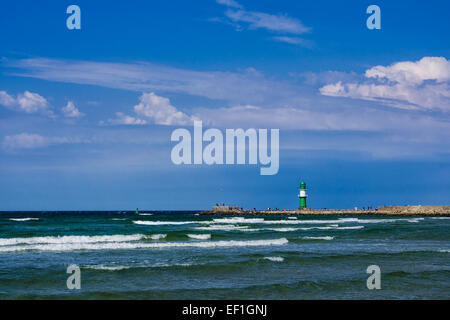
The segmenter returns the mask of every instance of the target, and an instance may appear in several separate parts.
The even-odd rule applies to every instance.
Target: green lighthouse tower
[[[298,198],[299,196],[300,201],[299,205],[299,209],[303,209],[307,208],[306,197],[307,199],[306,190],[306,183],[302,181],[300,184],[300,192]]]

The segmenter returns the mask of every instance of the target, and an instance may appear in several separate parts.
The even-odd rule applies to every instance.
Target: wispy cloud
[[[314,43],[311,41],[301,38],[297,37],[281,36],[276,36],[271,38],[274,40],[280,42],[285,42],[285,43],[297,45],[312,49],[314,47]]]
[[[306,47],[313,48],[312,41],[302,39],[298,37],[298,35],[309,33],[312,29],[304,25],[299,19],[291,17],[285,14],[269,14],[269,13],[245,10],[243,6],[234,0],[216,0],[217,3],[227,6],[228,8],[224,13],[224,18],[214,18],[210,20],[213,21],[233,25],[237,31],[241,31],[245,29],[251,30],[262,29],[274,33],[296,35],[297,37],[288,36],[284,35],[280,36],[272,37],[273,40]]]
[[[182,69],[142,62],[132,63],[115,63],[37,58],[9,61],[8,66],[15,68],[14,75],[68,83],[87,84],[143,92],[154,92],[185,93],[190,95],[235,102],[233,103],[260,104],[272,100],[278,101],[298,95],[299,88],[290,83],[269,79],[259,72],[251,68],[238,72],[204,71],[198,71]]]
[[[356,99],[347,99],[336,103],[335,97],[344,96],[326,86],[340,82],[345,83],[367,84],[393,86],[397,81],[387,79],[356,74],[330,71],[317,74],[311,73],[295,74],[288,80],[278,80],[268,77],[254,69],[247,69],[241,72],[195,71],[141,62],[135,63],[112,63],[77,61],[36,58],[9,62],[9,66],[18,68],[17,75],[55,81],[95,85],[135,91],[140,93],[138,104],[130,104],[130,112],[114,109],[115,117],[104,121],[104,124],[127,124],[132,131],[132,125],[189,125],[195,117],[207,124],[224,128],[244,127],[278,128],[284,130],[326,132],[358,132],[361,136],[360,143],[365,144],[363,135],[375,133],[385,135],[386,145],[392,140],[399,144],[406,141],[416,148],[419,144],[423,149],[427,144],[434,145],[448,139],[449,123],[445,115],[383,107],[386,101],[365,96],[363,100],[376,101],[362,103],[354,94],[349,96]],[[169,99],[171,95],[180,93],[208,99],[208,108],[191,105],[187,111],[183,105],[174,106]],[[422,83],[410,74],[406,77],[411,85],[420,89],[430,85],[437,86],[447,85],[445,73],[423,75]],[[389,73],[384,69],[369,68],[381,76],[381,71]],[[365,147],[356,145],[347,147],[356,148]],[[316,95],[320,88],[322,95]],[[389,152],[394,152],[394,148],[389,148]],[[150,129],[156,126],[145,126]]]
[[[115,125],[143,125],[148,124],[146,120],[136,118],[132,116],[126,115],[124,113],[120,112],[115,112],[116,118],[112,119],[108,119],[107,123]],[[100,121],[101,126],[102,125],[106,124],[105,123],[104,121]]]
[[[249,29],[265,29],[271,31],[296,34],[301,34],[309,32],[311,29],[303,25],[300,20],[290,17],[286,15],[276,15],[259,12],[255,12],[243,10],[232,10],[230,9],[225,12],[225,14],[228,18],[235,22],[247,23]]]
[[[4,138],[2,144],[3,149],[10,151],[21,149],[34,149],[46,147],[54,145],[64,144],[83,143],[88,143],[89,141],[77,138],[61,137],[46,137],[38,134],[28,133],[21,133],[16,135],[9,135]]]
[[[443,57],[425,57],[417,61],[408,61],[395,63],[389,66],[376,66],[365,71],[365,80],[358,82],[344,82],[340,81],[326,85],[319,89],[322,95],[337,97],[343,97],[373,101],[377,101],[385,105],[397,108],[429,110],[435,109],[445,111],[450,111],[450,61]]]
[[[237,2],[233,0],[216,0],[217,3],[220,4],[230,7],[237,8],[242,8],[242,5],[241,5]]]

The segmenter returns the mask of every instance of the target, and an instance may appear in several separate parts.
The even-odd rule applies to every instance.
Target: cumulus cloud
[[[345,97],[373,101],[377,101],[385,105],[398,108],[429,110],[438,109],[445,111],[450,111],[450,61],[442,57],[425,57],[420,60],[414,62],[408,61],[395,63],[389,66],[376,66],[367,70],[364,75],[365,77],[361,82],[344,82],[340,81],[320,87],[320,91],[322,95],[338,97]]]
[[[141,125],[151,123],[162,125],[185,125],[190,124],[198,118],[189,116],[179,110],[171,104],[169,99],[161,96],[159,96],[152,92],[153,93],[145,93],[140,96],[140,104],[135,105],[133,109],[137,117],[126,115],[120,112],[116,112],[116,119],[109,119],[108,122],[112,124],[137,125]]]
[[[195,119],[178,110],[170,104],[170,99],[157,95],[153,93],[144,93],[140,98],[140,103],[134,107],[135,113],[139,115],[152,120],[155,124],[168,125],[184,125],[189,124]]]
[[[52,111],[48,109],[50,108],[47,100],[39,94],[26,91],[22,94],[19,94],[15,97],[11,96],[5,91],[0,91],[0,104],[4,106],[13,110],[24,112],[29,114],[36,113],[43,113],[49,115],[53,115]]]
[[[66,106],[61,109],[61,111],[66,118],[80,118],[84,116],[84,114],[79,111],[76,107],[72,101],[69,101]]]
[[[45,137],[38,134],[27,133],[23,133],[4,137],[2,147],[6,150],[31,149],[41,148],[46,147],[53,145],[63,144],[70,143],[84,143],[89,142],[78,138],[56,137]]]
[[[16,103],[16,99],[11,96],[5,91],[0,91],[0,104],[7,107],[11,107],[15,105]]]
[[[387,79],[394,82],[403,83],[421,84],[427,80],[433,80],[439,83],[444,82],[448,82],[450,79],[450,61],[442,57],[425,57],[420,60],[415,62],[405,61],[407,62],[399,62],[387,67],[383,66],[377,66],[367,70],[365,74],[367,78]]]

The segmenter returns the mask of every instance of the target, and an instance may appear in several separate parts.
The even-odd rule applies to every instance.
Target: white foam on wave
[[[255,232],[261,230],[259,229],[251,229],[247,227],[249,226],[240,226],[232,225],[226,224],[228,225],[213,225],[205,227],[199,227],[193,228],[197,230],[210,231],[232,231],[251,232]]]
[[[128,220],[125,218],[112,218],[112,220],[119,221]]]
[[[147,239],[147,237],[153,240],[158,240],[163,239],[167,237],[167,234],[152,234],[154,235],[146,236]]]
[[[356,222],[361,223],[389,223],[393,222],[404,221],[412,223],[417,223],[420,221],[424,220],[424,218],[397,218],[393,219],[360,219]]]
[[[100,264],[102,265],[91,265],[85,266],[82,268],[88,269],[99,270],[114,271],[118,271],[131,268],[131,266],[107,266]]]
[[[331,220],[321,219],[323,220],[301,220],[296,217],[288,217],[288,219],[282,220],[267,220],[263,218],[255,218],[234,217],[230,218],[217,218],[210,220],[188,221],[148,221],[136,220],[132,222],[139,225],[148,225],[152,226],[163,225],[174,225],[197,224],[217,225],[224,224],[277,224],[281,225],[285,224],[289,225],[308,224],[324,224],[331,225],[335,224],[352,223],[366,224],[373,223],[387,223],[403,221],[414,223],[424,220],[424,218],[414,218],[374,219],[346,218],[342,218]]]
[[[290,232],[297,231],[301,228],[267,228],[264,230],[268,230],[278,232]]]
[[[441,250],[438,250],[438,252],[445,253],[450,253],[450,249],[445,249]]]
[[[284,258],[279,256],[273,256],[275,257],[269,256],[265,257],[264,258],[264,259],[269,260],[275,262],[283,262],[284,260]]]
[[[211,239],[211,234],[187,234],[188,237],[192,239],[200,240],[204,240]]]
[[[0,249],[5,246],[10,246],[24,244],[28,245],[41,244],[54,244],[58,245],[71,244],[97,243],[116,242],[121,242],[136,241],[140,240],[145,236],[141,234],[134,234],[132,235],[113,235],[91,236],[58,236],[36,237],[12,238],[0,238]]]
[[[356,230],[366,228],[363,226],[352,226],[342,227],[338,225],[328,225],[330,226],[314,227],[303,227],[298,229],[305,231],[312,230]]]
[[[41,219],[38,218],[11,218],[8,220],[19,222],[32,221],[36,221]]]
[[[145,221],[137,220],[132,222],[135,224],[142,225],[178,225],[191,224],[200,223],[196,221]]]
[[[117,271],[134,268],[151,268],[172,267],[179,267],[177,266],[186,267],[192,266],[195,264],[187,263],[175,263],[171,264],[165,263],[158,263],[150,265],[145,264],[133,265],[102,265],[104,264],[96,265],[87,265],[81,268],[88,269],[96,270],[109,271]]]
[[[237,217],[234,217],[230,218],[223,218],[213,219],[212,223],[232,223],[230,224],[237,223],[264,223],[265,220],[262,218],[249,218]]]
[[[363,226],[349,226],[345,227],[333,227],[333,229],[338,230],[353,230],[362,229],[365,227]]]
[[[424,220],[424,218],[396,218],[388,219],[384,218],[378,219],[372,219],[350,218],[342,218],[331,220],[324,219],[322,220],[298,220],[300,219],[292,220],[293,219],[285,220],[267,220],[259,218],[254,219],[238,218],[233,218],[231,219],[214,219],[212,223],[220,223],[223,221],[228,221],[229,223],[233,223],[242,224],[240,223],[249,224],[312,224],[331,224],[354,223],[360,223],[364,224],[369,223],[389,223],[403,221],[414,223]]]
[[[302,237],[302,239],[307,240],[332,240],[335,238],[331,236],[322,236],[312,237],[304,236],[306,237]]]
[[[446,219],[450,219],[450,217],[431,217],[431,219],[435,219],[439,220],[443,219],[442,220]]]
[[[150,213],[141,213],[138,215],[145,216],[151,216],[154,214]]]
[[[42,251],[64,251],[87,250],[118,250],[141,249],[156,249],[179,248],[209,248],[232,247],[247,247],[270,246],[277,246],[287,244],[288,240],[284,237],[279,239],[257,240],[226,240],[202,242],[160,242],[156,243],[134,242],[122,242],[86,243],[67,243],[45,244],[24,245],[6,246],[0,246],[0,252],[11,252],[31,250]]]

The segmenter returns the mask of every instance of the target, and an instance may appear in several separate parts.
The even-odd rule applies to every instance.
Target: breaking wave
[[[87,265],[81,268],[88,269],[106,271],[118,271],[137,268],[154,268],[175,267],[187,267],[192,266],[195,264],[187,263],[175,263],[171,264],[167,263],[155,263],[157,264],[146,265],[148,264],[130,265],[105,265],[101,264],[97,265]]]
[[[363,226],[353,226],[341,227],[337,225],[329,225],[331,226],[315,227],[303,227],[298,229],[305,231],[312,230],[355,230],[362,229],[365,227]]]
[[[56,244],[60,245],[69,244],[89,244],[93,243],[114,242],[121,242],[136,241],[140,240],[146,236],[139,234],[134,234],[132,235],[113,235],[91,236],[58,236],[36,237],[12,238],[0,238],[0,250],[5,246],[17,245],[22,244],[32,245],[37,244]]]
[[[261,229],[251,229],[247,227],[249,226],[240,226],[232,225],[226,224],[228,225],[213,225],[205,227],[198,227],[194,228],[197,230],[210,231],[233,231],[252,232],[258,231]]]
[[[275,257],[268,256],[263,258],[263,259],[269,260],[275,262],[283,262],[284,260],[284,258],[279,256],[273,256]]]
[[[0,246],[0,252],[11,252],[31,250],[42,251],[64,251],[87,250],[116,250],[139,249],[150,249],[179,248],[187,248],[191,247],[200,248],[236,247],[276,246],[287,244],[288,240],[284,237],[279,239],[259,240],[228,240],[201,242],[160,242],[156,243],[134,242],[79,242],[73,242],[45,243],[29,245],[20,245]]]
[[[322,236],[314,237],[304,236],[306,237],[302,237],[302,239],[307,240],[332,240],[335,238],[331,236]]]
[[[84,267],[86,269],[100,270],[113,271],[118,271],[131,268],[131,266],[114,266],[96,265],[89,265]]]
[[[9,220],[18,222],[31,221],[36,221],[41,219],[38,218],[10,218]]]
[[[232,218],[213,219],[212,221],[199,221],[196,223],[213,223],[211,224],[220,223],[245,224],[287,224],[291,225],[300,224],[331,224],[354,223],[360,223],[364,224],[369,223],[388,223],[404,221],[407,222],[416,223],[425,219],[423,218],[399,218],[385,219],[387,218],[379,219],[371,219],[349,218],[342,218],[331,220],[324,219],[322,220],[301,220],[297,219],[275,220],[266,220],[263,218],[252,218],[234,217]]]
[[[142,225],[178,225],[191,224],[200,223],[197,221],[145,221],[137,220],[132,222],[135,224]]]
[[[153,240],[158,240],[163,239],[167,237],[167,234],[154,234],[152,235],[147,237]]]
[[[376,219],[345,218],[341,218],[332,220],[301,220],[295,217],[288,217],[288,219],[280,220],[266,220],[263,218],[255,218],[234,217],[230,218],[216,218],[211,220],[189,221],[145,221],[137,220],[132,222],[141,225],[174,225],[197,224],[205,224],[213,226],[223,224],[274,224],[272,225],[279,224],[295,225],[302,224],[324,224],[331,225],[335,224],[352,223],[366,224],[377,223],[407,222],[416,223],[425,219],[423,218],[408,218]]]
[[[290,232],[297,231],[301,228],[268,228],[264,230],[267,230],[279,232]]]
[[[211,239],[211,234],[187,234],[188,237],[192,239],[200,240],[204,240]]]
[[[212,223],[263,223],[266,221],[262,218],[248,218],[238,217],[235,217],[231,218],[220,218],[214,219],[213,218]]]

